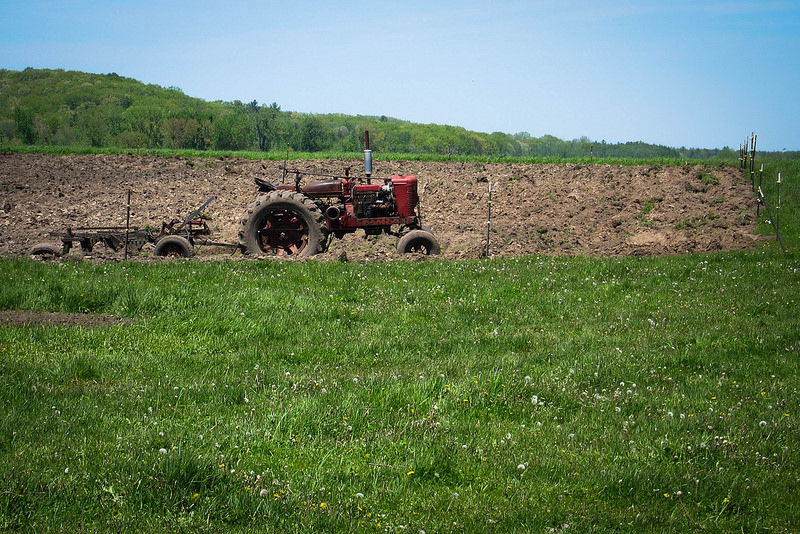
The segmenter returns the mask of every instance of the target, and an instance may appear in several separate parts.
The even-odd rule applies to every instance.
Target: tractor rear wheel
[[[304,195],[292,191],[278,190],[260,196],[251,204],[240,222],[238,235],[240,244],[250,253],[259,256],[268,256],[309,257],[321,251],[326,235],[323,215],[316,203]]]
[[[159,257],[176,258],[189,258],[193,256],[193,248],[190,242],[184,237],[176,235],[167,235],[158,240],[154,248],[154,255]]]
[[[404,235],[399,239],[397,247],[398,253],[402,254],[409,253],[420,253],[424,255],[437,255],[440,251],[440,246],[438,241],[434,235],[429,231],[421,229],[417,229],[409,232]]]

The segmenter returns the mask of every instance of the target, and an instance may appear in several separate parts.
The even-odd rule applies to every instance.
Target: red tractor
[[[308,257],[326,250],[333,236],[339,238],[363,228],[366,235],[378,235],[384,232],[398,237],[397,249],[399,253],[439,254],[440,246],[432,232],[421,224],[418,209],[417,177],[394,175],[373,185],[371,175],[371,153],[368,148],[365,152],[365,178],[352,178],[347,167],[343,177],[305,173],[284,167],[282,183],[290,172],[295,175],[294,184],[275,185],[256,177],[259,193],[255,201],[249,206],[240,223],[238,234],[240,246],[253,255]],[[304,174],[327,177],[300,185]]]

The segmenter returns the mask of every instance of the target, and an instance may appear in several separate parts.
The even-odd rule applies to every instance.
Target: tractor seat
[[[269,182],[259,177],[254,177],[255,182],[261,190],[269,190],[269,191],[278,189],[276,188],[278,187]]]

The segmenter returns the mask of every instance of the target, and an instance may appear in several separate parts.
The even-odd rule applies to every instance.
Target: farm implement
[[[184,219],[175,219],[169,222],[163,222],[159,232],[150,229],[126,226],[90,227],[78,227],[50,233],[51,236],[59,239],[62,244],[40,243],[31,248],[29,254],[41,258],[55,258],[68,254],[75,244],[79,244],[84,254],[91,253],[97,244],[103,244],[115,253],[124,249],[126,258],[128,252],[134,250],[138,252],[147,244],[154,244],[153,254],[158,257],[177,258],[192,258],[195,245],[238,246],[225,243],[219,243],[199,238],[208,235],[212,232],[202,215],[203,210],[216,198],[212,196]]]

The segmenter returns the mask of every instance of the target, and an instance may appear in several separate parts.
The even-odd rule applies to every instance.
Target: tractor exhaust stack
[[[369,146],[369,132],[365,130],[365,140],[364,161],[365,173],[367,178],[371,177],[372,171],[372,153]]]

